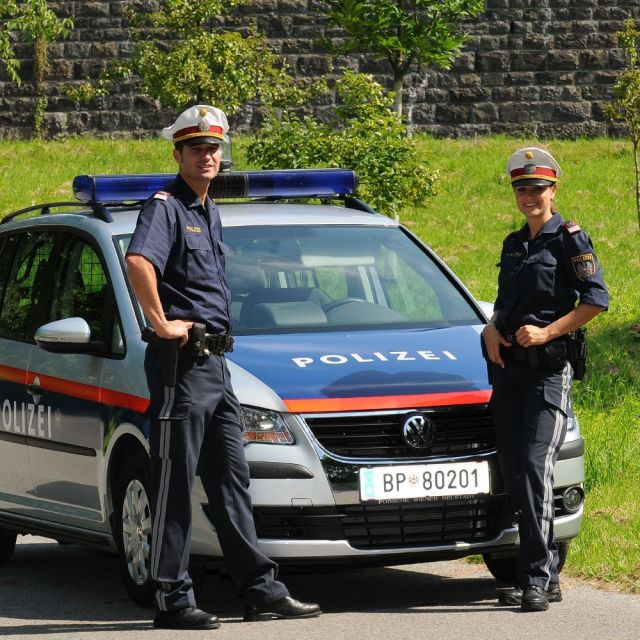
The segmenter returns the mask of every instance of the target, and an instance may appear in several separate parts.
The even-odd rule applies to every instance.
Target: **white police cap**
[[[554,184],[558,182],[558,178],[562,175],[562,171],[559,165],[550,153],[542,149],[535,147],[526,147],[517,151],[511,155],[507,162],[507,173],[513,186],[526,185],[533,185],[546,186]]]
[[[210,143],[215,144],[221,144],[225,139],[225,135],[229,128],[225,113],[221,109],[207,105],[197,105],[189,108],[179,115],[174,124],[161,130],[163,138],[174,143],[183,142],[194,144]]]

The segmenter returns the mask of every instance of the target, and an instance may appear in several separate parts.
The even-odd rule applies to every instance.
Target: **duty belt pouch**
[[[206,347],[205,343],[206,337],[206,325],[203,323],[193,323],[192,327],[189,332],[189,339],[187,345],[187,349],[190,354],[195,357],[199,357],[202,356]]]
[[[543,349],[545,364],[552,369],[562,369],[565,365],[568,359],[567,345],[565,340],[555,340],[544,345]]]

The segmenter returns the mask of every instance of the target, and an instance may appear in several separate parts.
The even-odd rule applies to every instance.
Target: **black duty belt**
[[[523,347],[517,344],[515,336],[506,334],[505,339],[512,344],[510,347],[501,347],[501,354],[503,358],[523,365],[535,368],[540,367],[547,367],[553,369],[562,369],[569,359],[569,355],[565,338],[559,338],[542,345],[527,347]]]
[[[227,352],[233,351],[234,338],[226,334],[211,334],[206,332],[206,325],[199,323],[193,323],[192,327],[189,331],[189,338],[185,348],[188,353],[195,357],[207,357],[211,355],[221,355]],[[151,327],[146,327],[142,333],[142,340],[148,343],[153,342],[159,344],[178,342],[177,340],[164,340],[157,337],[154,331]]]
[[[234,338],[226,334],[215,334],[207,333],[205,324],[198,323],[194,323],[189,332],[189,340],[187,344],[187,348],[190,354],[196,357],[207,357],[211,355],[221,355],[227,352],[233,351]]]

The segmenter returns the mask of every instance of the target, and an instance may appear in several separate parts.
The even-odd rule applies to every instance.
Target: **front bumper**
[[[386,564],[395,564],[456,558],[479,553],[510,551],[519,545],[518,532],[499,484],[493,487],[494,495],[471,499],[380,505],[360,504],[356,476],[361,465],[338,460],[317,449],[313,456],[305,455],[296,466],[289,462],[291,449],[284,447],[271,447],[269,451],[273,461],[264,463],[264,451],[253,450],[255,460],[249,464],[257,476],[252,479],[251,490],[260,546],[267,555],[282,563],[314,564],[320,562]],[[565,488],[584,483],[583,442],[575,439],[564,444],[554,472],[555,519],[554,528],[556,539],[570,539],[579,534],[584,510],[569,514],[563,507],[561,495]],[[212,523],[206,515],[206,506],[201,486],[195,490],[193,553],[211,558],[222,556]],[[495,472],[497,465],[495,454],[487,454],[491,467]]]

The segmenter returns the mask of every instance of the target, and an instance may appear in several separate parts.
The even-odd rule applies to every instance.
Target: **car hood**
[[[482,327],[465,326],[426,330],[412,330],[296,333],[238,336],[229,359],[271,389],[291,412],[324,412],[354,410],[377,410],[409,407],[483,403],[488,401],[490,394],[485,362],[481,355],[479,331]]]

